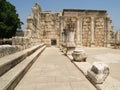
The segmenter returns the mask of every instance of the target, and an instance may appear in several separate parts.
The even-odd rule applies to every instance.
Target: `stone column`
[[[108,47],[112,46],[110,45],[111,35],[110,36],[111,32],[111,23],[109,18],[108,17],[107,24],[107,47]]]
[[[107,34],[107,27],[106,18],[104,18],[104,47],[107,47],[107,41],[106,43],[107,40],[107,36],[106,38]]]
[[[64,32],[62,32],[62,43],[64,43],[65,42],[64,37]]]
[[[118,42],[120,42],[120,31],[118,31]]]
[[[63,19],[61,15],[60,26],[60,44],[62,44],[64,40],[64,36],[62,35],[63,33],[63,27],[64,23],[63,25]]]
[[[67,38],[66,47],[67,51],[66,49],[66,54],[70,54],[70,56],[75,48],[74,35],[74,30],[68,30],[67,33]]]
[[[82,46],[82,17],[80,17],[80,42]]]
[[[68,35],[66,29],[64,31],[64,44],[67,43],[68,39]]]
[[[69,46],[75,46],[74,39],[74,31],[70,31],[68,37],[68,43],[69,41],[71,45]]]
[[[120,31],[117,31],[116,34],[116,40],[118,44],[120,41]]]
[[[76,42],[77,40],[76,44],[78,48],[80,45],[80,19],[78,17],[77,21],[77,25],[76,38],[77,39]]]
[[[94,17],[91,17],[91,47],[95,46],[94,45]]]

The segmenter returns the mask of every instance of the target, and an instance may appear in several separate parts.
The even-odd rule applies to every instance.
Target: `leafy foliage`
[[[0,38],[10,38],[15,35],[17,28],[21,28],[21,26],[22,22],[20,21],[19,16],[16,12],[15,6],[13,5],[9,2],[5,0],[0,0]]]

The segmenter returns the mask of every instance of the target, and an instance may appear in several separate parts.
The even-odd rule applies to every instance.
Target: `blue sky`
[[[33,7],[35,2],[37,2],[41,7],[43,11],[48,10],[55,11],[59,11],[65,9],[87,9],[102,10],[107,10],[109,14],[112,21],[112,25],[114,26],[114,30],[116,30],[120,29],[120,0],[7,0],[10,2],[17,7],[16,8],[16,9],[18,13],[21,20],[22,21],[23,21],[25,25],[26,24],[26,20],[28,15],[32,13],[32,12],[31,8]],[[23,28],[24,30],[25,26],[24,24]]]

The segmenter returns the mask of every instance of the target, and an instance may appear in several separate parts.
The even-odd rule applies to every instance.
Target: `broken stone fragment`
[[[94,62],[90,70],[87,71],[87,75],[90,80],[96,84],[100,84],[103,83],[109,74],[109,69],[108,65],[101,62]]]
[[[73,58],[73,60],[78,61],[82,62],[80,61],[86,61],[87,56],[84,50],[81,50],[77,49],[75,50],[74,50],[72,54]]]

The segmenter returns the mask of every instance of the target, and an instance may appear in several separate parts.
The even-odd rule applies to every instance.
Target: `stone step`
[[[32,65],[38,57],[46,47],[47,46],[44,46],[42,47],[32,54],[26,58],[21,62],[15,66],[15,67],[11,69],[3,75],[0,77],[0,90],[14,90],[15,87],[22,78]]]
[[[0,58],[0,76],[1,76],[9,70],[19,63],[28,56],[32,54],[34,52],[39,48],[43,46],[45,44],[41,44],[41,45],[34,46],[28,49],[15,53],[4,57]]]

